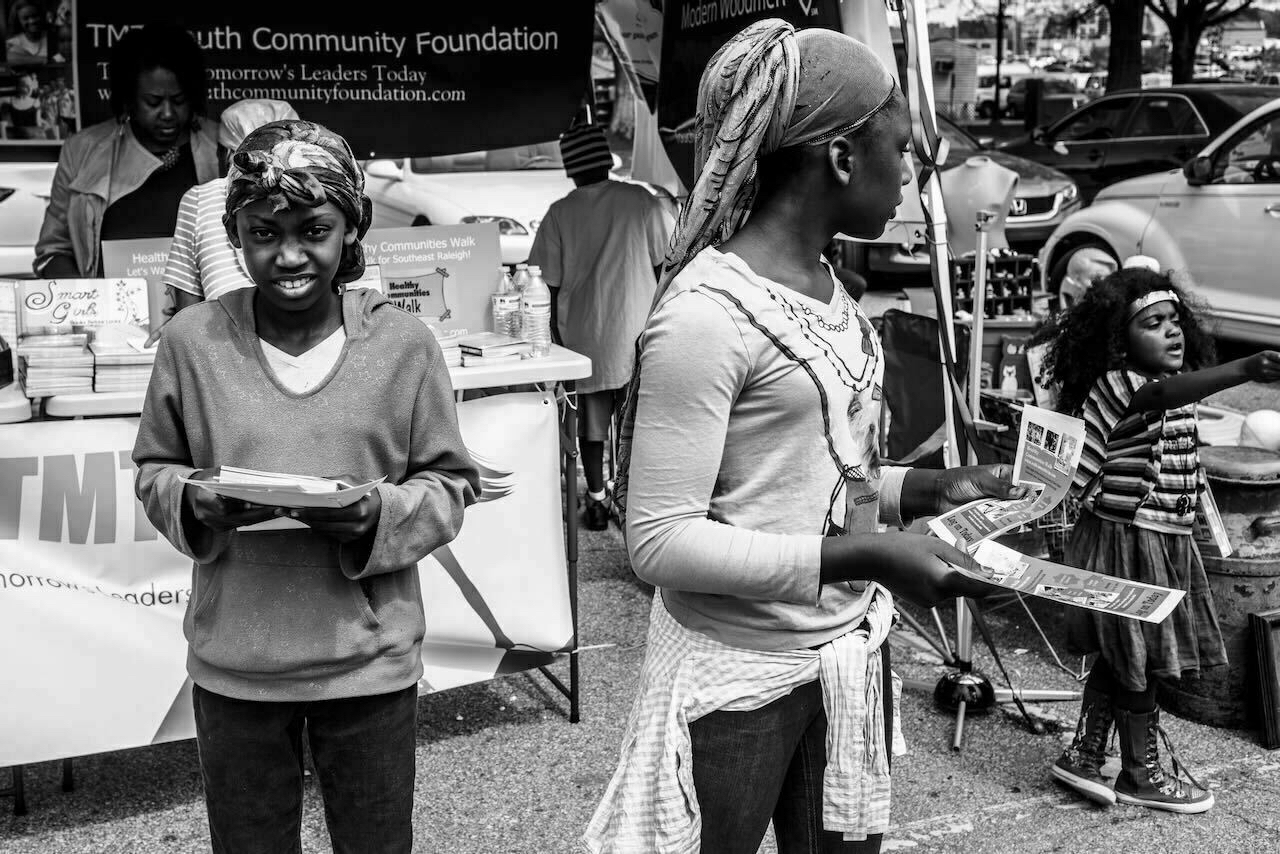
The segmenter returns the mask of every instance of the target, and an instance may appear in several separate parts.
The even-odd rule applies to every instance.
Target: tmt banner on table
[[[205,52],[211,118],[232,102],[249,97],[289,101],[303,118],[324,124],[347,138],[358,157],[429,156],[555,140],[567,127],[589,89],[595,0],[448,2],[366,2],[355,15],[345,6],[234,0],[176,5],[167,0],[75,0],[74,65],[82,126],[110,118],[108,65],[111,46],[131,27],[150,20],[178,21],[194,33]]]
[[[194,736],[181,621],[190,597],[191,563],[152,528],[133,492],[134,469],[130,460],[138,419],[101,419],[0,426],[0,647],[7,652],[0,666],[0,767],[145,745]],[[482,468],[485,484],[481,502],[468,509],[462,535],[419,565],[427,620],[422,691],[442,690],[544,663],[574,645],[560,506],[556,404],[550,395],[529,393],[492,396],[458,405],[463,437]]]

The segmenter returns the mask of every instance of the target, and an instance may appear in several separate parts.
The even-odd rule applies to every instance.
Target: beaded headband
[[[1126,322],[1130,321],[1140,312],[1147,307],[1160,302],[1169,301],[1176,303],[1181,303],[1180,297],[1174,292],[1169,290],[1157,290],[1149,293],[1133,301],[1129,307],[1126,318]]]

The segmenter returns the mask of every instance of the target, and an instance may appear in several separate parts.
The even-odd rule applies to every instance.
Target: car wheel
[[[411,227],[426,226],[432,225],[431,224],[430,220],[424,215],[418,214],[420,215],[415,216],[411,223]]]
[[[1092,283],[1118,269],[1119,263],[1117,256],[1106,244],[1099,241],[1086,241],[1067,250],[1052,266],[1048,282],[1049,292],[1058,296],[1063,309],[1078,300]]]

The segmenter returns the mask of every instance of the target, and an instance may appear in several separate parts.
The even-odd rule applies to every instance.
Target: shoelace
[[[1158,723],[1151,723],[1148,728],[1161,738],[1172,763],[1173,777],[1166,775],[1159,761],[1158,744],[1154,738],[1148,740],[1146,763],[1152,774],[1152,782],[1165,793],[1179,797],[1183,796],[1184,781],[1176,779],[1180,776],[1196,788],[1203,791],[1207,791],[1180,761],[1166,732]]]

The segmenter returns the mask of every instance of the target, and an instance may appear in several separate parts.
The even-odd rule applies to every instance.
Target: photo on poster
[[[1043,425],[1035,423],[1029,423],[1027,429],[1027,438],[1029,443],[1038,447],[1044,446],[1044,429]]]
[[[0,68],[0,145],[22,145],[60,143],[79,129],[79,111],[74,72],[73,0],[0,0],[0,20],[5,48]]]

